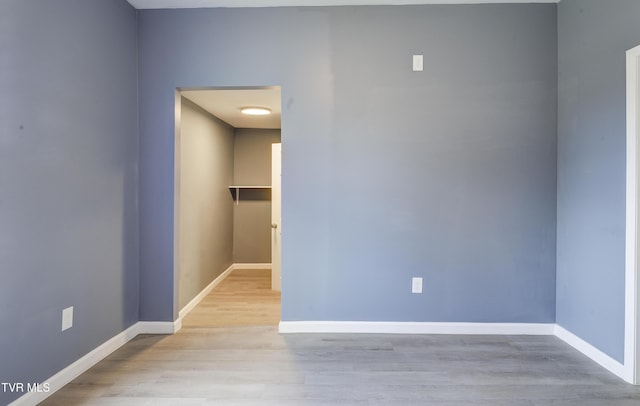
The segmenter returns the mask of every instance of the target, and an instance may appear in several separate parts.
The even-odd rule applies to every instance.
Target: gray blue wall
[[[283,85],[283,320],[547,321],[555,321],[620,361],[624,353],[624,51],[640,43],[640,3],[634,0],[564,0],[558,5],[491,5],[142,11],[136,32],[136,12],[123,1],[9,0],[0,3],[0,325],[12,327],[0,333],[0,375],[3,381],[38,381],[49,377],[138,320],[174,320],[178,310],[176,277],[173,268],[173,168],[175,87]],[[61,309],[75,306],[75,327],[60,333]],[[425,294],[409,294],[411,276],[425,277]],[[413,53],[425,54],[425,72],[409,71]],[[138,111],[136,66],[139,61],[140,149],[137,140]],[[1,404],[14,398],[0,393]],[[556,111],[558,141],[556,170]]]
[[[640,3],[636,0],[562,0],[558,7],[559,64],[558,181],[557,323],[619,361],[623,361],[624,329],[625,182],[626,151],[625,146],[625,51],[640,44]]]
[[[38,382],[48,378],[131,325],[138,320],[137,112],[137,77],[136,12],[124,1],[102,0],[88,1],[76,0],[39,1],[33,0],[2,0],[0,4],[0,327],[0,382]],[[61,311],[68,306],[74,306],[74,327],[61,333]],[[6,404],[17,396],[0,391],[0,404]]]
[[[140,308],[142,320],[172,320],[177,313],[172,252],[174,95],[175,87],[283,85],[283,278],[282,315],[284,320],[389,320],[495,322],[553,322],[555,318],[556,177],[556,88],[557,68],[556,5],[496,5],[181,10],[141,11],[139,15],[140,63],[140,201],[141,230]],[[411,54],[425,54],[425,72],[411,73]],[[410,294],[410,277],[424,276],[425,294]]]
[[[556,322],[620,361],[623,357],[625,104],[624,51],[640,43],[640,3],[635,0],[564,0],[557,5],[487,5],[142,11],[137,25],[135,11],[123,1],[101,0],[3,0],[0,7],[0,325],[7,326],[0,335],[0,376],[4,382],[30,382],[46,379],[138,320],[174,320],[178,309],[177,277],[173,269],[175,87],[283,85],[283,320],[382,320],[524,322]],[[75,327],[60,333],[61,309],[75,306]],[[411,276],[425,277],[425,294],[409,294]],[[425,54],[425,72],[409,71],[413,53]],[[0,393],[0,404],[16,397]]]

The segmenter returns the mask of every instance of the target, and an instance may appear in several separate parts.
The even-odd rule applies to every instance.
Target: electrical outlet
[[[421,277],[413,277],[412,280],[412,293],[422,293],[423,287],[423,278]]]
[[[62,314],[62,331],[63,331],[67,330],[72,327],[73,323],[73,306],[63,309]]]

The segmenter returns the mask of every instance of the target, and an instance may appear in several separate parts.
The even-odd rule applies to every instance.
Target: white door
[[[272,265],[271,284],[272,290],[281,291],[281,199],[281,143],[274,143],[272,146],[272,208],[271,216],[272,238],[271,248],[272,252]]]

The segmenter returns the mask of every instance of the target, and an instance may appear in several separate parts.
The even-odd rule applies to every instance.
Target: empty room
[[[23,405],[207,405],[431,404],[436,405],[638,405],[640,396],[640,330],[638,257],[640,10],[638,0],[367,0],[48,0],[2,0],[0,12],[0,404]],[[277,128],[255,126],[264,134],[225,122],[187,94],[201,89],[278,89],[278,105],[246,101],[232,108],[263,107],[282,114]],[[271,143],[281,146],[277,170],[269,156]],[[242,153],[257,139],[262,158]],[[202,143],[183,144],[194,128]],[[212,143],[213,127],[228,135]],[[259,167],[256,173],[243,178],[243,168]],[[259,218],[260,225],[250,229],[243,222]],[[198,231],[184,236],[185,226]]]

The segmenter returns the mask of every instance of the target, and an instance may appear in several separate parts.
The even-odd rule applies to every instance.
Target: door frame
[[[640,277],[638,265],[638,244],[640,240],[640,231],[638,203],[640,199],[639,145],[640,137],[639,113],[640,103],[640,45],[626,51],[626,162],[626,226],[625,249],[625,325],[624,348],[624,380],[634,384],[640,384],[640,313],[638,297],[640,290]]]
[[[282,85],[258,85],[252,86],[248,85],[246,86],[198,86],[176,87],[174,91],[174,131],[173,172],[174,176],[173,203],[173,307],[174,311],[173,318],[177,325],[176,331],[181,329],[182,317],[187,315],[180,315],[181,311],[179,304],[180,255],[181,255],[179,248],[180,242],[180,193],[181,188],[180,179],[181,164],[180,155],[182,108],[182,92],[189,90],[235,90],[258,89],[266,89],[276,87],[283,89]],[[284,141],[282,124],[285,113],[281,108],[280,144]],[[282,242],[280,242],[281,259],[282,257]],[[280,103],[282,104],[282,94],[281,92]]]

